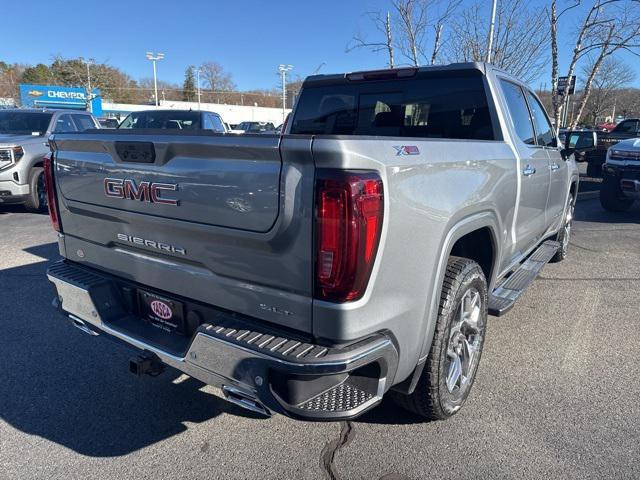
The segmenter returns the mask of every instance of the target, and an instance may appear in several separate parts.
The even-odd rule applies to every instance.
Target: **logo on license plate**
[[[150,303],[150,307],[153,313],[160,318],[164,320],[168,320],[172,318],[173,315],[171,307],[165,303],[159,300],[155,300]]]

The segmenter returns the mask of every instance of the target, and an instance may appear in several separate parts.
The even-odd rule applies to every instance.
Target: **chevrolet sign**
[[[49,86],[26,84],[20,84],[20,99],[23,107],[38,108],[67,108],[85,110],[87,109],[87,92],[85,88],[81,87]],[[92,89],[92,97],[90,110],[96,116],[102,116],[102,103],[99,89]]]

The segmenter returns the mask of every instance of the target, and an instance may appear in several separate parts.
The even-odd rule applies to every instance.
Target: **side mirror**
[[[568,160],[575,152],[579,152],[583,155],[586,151],[593,150],[596,146],[597,142],[596,131],[567,131],[565,138],[565,148],[560,152],[564,160]]]

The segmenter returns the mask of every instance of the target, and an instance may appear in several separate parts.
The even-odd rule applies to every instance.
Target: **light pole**
[[[200,79],[201,67],[197,67],[199,68],[196,70],[197,84],[197,90],[198,106],[198,110],[202,109],[201,108],[201,94]]]
[[[79,60],[84,63],[85,63],[87,72],[87,89],[85,101],[87,111],[92,112],[92,106],[93,94],[92,90],[91,81],[90,64],[96,63],[94,62],[96,61],[92,58],[87,59],[86,62],[83,57],[79,57]]]
[[[281,64],[277,67],[281,75],[282,83],[282,113],[283,117],[282,121],[284,125],[286,118],[286,74],[293,69],[293,65],[287,65]]]
[[[490,28],[488,39],[487,53],[486,58],[486,62],[489,63],[491,62],[492,51],[493,45],[493,41],[495,25],[495,20],[497,4],[497,0],[493,0],[492,5],[491,15]]]
[[[146,58],[151,61],[152,61],[153,65],[154,89],[155,98],[155,102],[156,108],[159,104],[157,84],[157,75],[156,62],[164,58],[164,53],[159,53],[155,54],[152,52],[146,52]]]

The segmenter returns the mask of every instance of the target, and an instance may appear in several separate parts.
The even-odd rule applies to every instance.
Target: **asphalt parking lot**
[[[564,263],[546,266],[541,276],[506,317],[492,318],[478,378],[466,408],[448,422],[427,423],[397,410],[390,401],[351,423],[302,423],[278,416],[266,420],[221,401],[212,388],[170,371],[157,378],[136,379],[126,371],[130,351],[100,338],[91,338],[69,325],[51,309],[52,291],[44,275],[47,264],[57,258],[57,246],[46,215],[29,215],[20,208],[0,207],[0,367],[0,479],[59,478],[63,479],[186,478],[352,479],[453,478],[640,478],[640,377],[637,372],[638,314],[635,300],[640,289],[640,206],[625,214],[606,214],[595,199],[578,202],[570,258]]]

